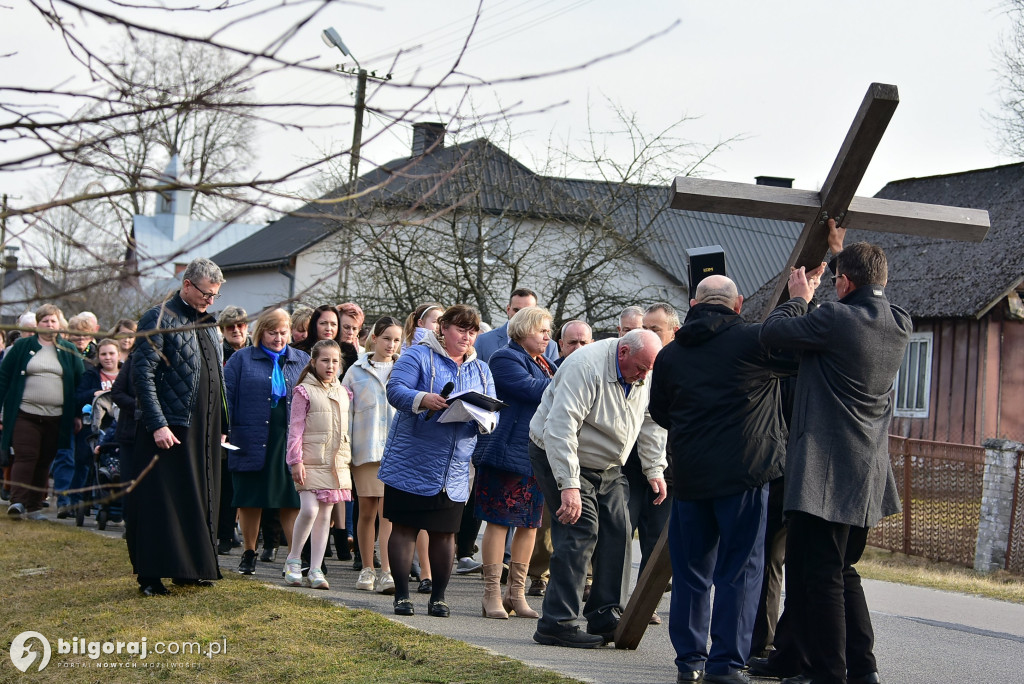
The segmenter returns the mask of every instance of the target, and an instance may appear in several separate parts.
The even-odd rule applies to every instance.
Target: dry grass
[[[856,568],[862,576],[868,578],[958,592],[1019,603],[1024,603],[1024,577],[1013,575],[1004,571],[983,575],[971,569],[949,563],[930,560],[872,547],[868,547]]]
[[[0,519],[0,598],[5,616],[0,631],[0,680],[35,682],[133,682],[143,678],[192,682],[417,682],[546,683],[574,681],[451,639],[418,632],[369,611],[354,611],[323,601],[227,576],[216,589],[174,589],[174,596],[146,598],[137,593],[122,543],[52,524]],[[118,655],[58,655],[57,638],[70,642],[75,636],[92,641],[138,642],[145,636],[150,649],[157,642],[227,643],[224,655],[150,655],[145,660]],[[54,654],[48,667],[41,672],[18,673],[6,655],[15,636],[26,630],[38,631],[49,639]],[[134,662],[134,669],[107,669],[96,665]],[[174,669],[152,665],[178,665]]]

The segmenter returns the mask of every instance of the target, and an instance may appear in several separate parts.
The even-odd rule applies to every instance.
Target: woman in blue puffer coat
[[[420,530],[427,530],[429,539],[428,557],[433,574],[428,614],[438,617],[448,617],[450,612],[444,598],[454,559],[455,539],[469,492],[469,465],[479,432],[476,422],[439,423],[437,414],[448,406],[442,391],[449,389],[446,395],[474,390],[492,397],[496,394],[488,365],[477,359],[473,346],[480,327],[480,315],[473,307],[455,304],[439,318],[439,330],[408,350],[396,361],[387,385],[388,400],[398,411],[390,430],[378,476],[385,484],[383,513],[393,524],[388,550],[395,584],[395,614],[413,615],[408,584],[416,536]]]

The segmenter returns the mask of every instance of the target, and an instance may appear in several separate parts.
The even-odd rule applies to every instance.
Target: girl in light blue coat
[[[408,592],[408,579],[416,536],[419,530],[427,530],[429,539],[428,555],[433,575],[428,614],[438,617],[448,617],[450,612],[444,598],[454,559],[456,533],[460,527],[463,509],[469,493],[469,464],[479,430],[475,422],[439,423],[438,414],[448,407],[445,396],[471,390],[494,397],[493,379],[486,364],[477,359],[473,345],[479,331],[480,317],[476,310],[466,305],[454,305],[439,318],[440,331],[405,352],[396,363],[387,386],[388,401],[399,410],[390,431],[379,473],[380,479],[385,483],[384,514],[393,524],[388,550],[396,584],[395,613],[401,615],[412,615],[414,611]]]
[[[386,384],[393,368],[401,342],[402,328],[399,322],[391,317],[383,317],[375,323],[369,341],[370,353],[362,355],[347,371],[342,383],[353,392],[350,426],[353,441],[352,462],[352,474],[359,500],[358,538],[361,557],[368,560],[374,558],[375,524],[379,518],[379,533],[381,568],[378,576],[371,562],[366,562],[356,582],[356,589],[389,594],[394,592],[395,584],[391,574],[387,548],[392,524],[382,515],[384,485],[377,476],[389,429],[395,415],[395,409],[387,401]]]

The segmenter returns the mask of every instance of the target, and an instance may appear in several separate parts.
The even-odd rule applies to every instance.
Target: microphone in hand
[[[443,399],[447,399],[447,397],[451,394],[455,387],[453,382],[447,382],[443,387],[439,394]],[[429,410],[426,416],[426,420],[430,420],[436,412],[436,410]]]

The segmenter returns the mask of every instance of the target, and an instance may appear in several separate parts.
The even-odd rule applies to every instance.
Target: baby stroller
[[[92,430],[86,440],[93,456],[86,482],[92,493],[86,493],[76,515],[76,526],[83,526],[85,517],[90,508],[95,507],[97,528],[101,531],[105,529],[108,521],[118,521],[122,519],[122,506],[119,499],[112,499],[119,489],[120,477],[119,446],[113,438],[119,411],[108,390],[96,396],[91,406],[83,407],[83,423]]]

